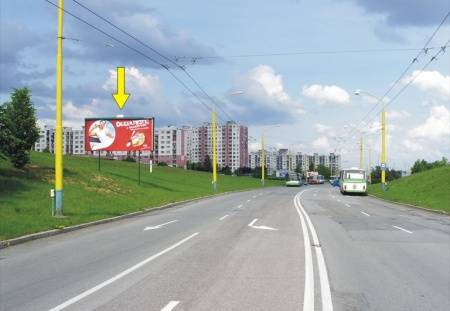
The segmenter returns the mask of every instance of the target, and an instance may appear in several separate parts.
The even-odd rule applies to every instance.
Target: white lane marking
[[[302,206],[300,198],[303,192],[308,190],[304,190],[297,195],[294,199],[294,203],[297,203],[296,207],[297,211],[301,210],[301,212],[305,218],[312,236],[313,242],[315,246],[316,258],[318,268],[319,272],[319,276],[321,292],[322,308],[323,311],[332,311],[333,307],[330,287],[327,270],[323,254],[317,234],[314,226],[308,215]],[[304,306],[304,310],[314,310],[314,308],[309,309]]]
[[[243,206],[243,204],[241,204],[236,207],[238,208],[242,208]]]
[[[255,195],[253,195],[252,198],[254,199],[258,196]]]
[[[179,301],[171,301],[162,309],[160,310],[163,311],[170,311],[174,309],[179,303]]]
[[[256,217],[252,222],[247,225],[250,227],[256,229],[268,230],[277,231],[278,229],[266,226],[256,226],[254,225],[258,220]]]
[[[401,227],[397,226],[391,226],[393,227],[400,230],[410,234],[414,233],[413,232],[405,229]]]
[[[58,311],[63,309],[81,300],[107,286],[131,273],[159,257],[183,244],[199,234],[199,231],[193,234],[174,244],[156,254],[153,255],[131,267],[125,270],[111,278],[91,288],[53,308],[48,311]]]
[[[345,206],[350,207],[351,207],[350,204],[346,203],[345,202]]]
[[[246,201],[247,203],[251,201],[251,199],[249,199]]]
[[[367,216],[369,216],[371,215],[365,212],[361,211],[359,212]]]
[[[314,193],[313,196],[316,197],[317,197],[317,193]]]
[[[339,199],[337,199],[337,202],[341,202],[341,200]]]
[[[229,216],[228,214],[226,215],[225,215],[220,218],[219,219],[219,220],[223,220]]]
[[[297,205],[295,198],[299,195],[297,194],[294,199],[294,204],[300,219],[303,236],[304,243],[305,257],[305,286],[303,304],[303,310],[305,311],[314,310],[314,275],[312,258],[311,245],[307,227],[304,218]]]
[[[174,221],[170,221],[159,225],[153,226],[148,226],[144,228],[144,231],[158,229],[168,224],[173,223],[178,221],[176,220],[172,220]]]

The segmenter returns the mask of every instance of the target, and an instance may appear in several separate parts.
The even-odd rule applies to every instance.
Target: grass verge
[[[390,201],[410,204],[421,207],[450,213],[450,166],[446,166],[429,170],[409,176],[390,182],[387,191],[383,192],[379,184],[369,185],[369,194]]]
[[[0,160],[0,241],[24,235],[61,227],[79,224],[121,215],[165,204],[204,196],[212,194],[211,185],[211,174],[168,167],[153,167],[153,173],[149,174],[148,167],[141,165],[141,185],[137,184],[138,165],[134,163],[101,159],[101,172],[97,167],[98,163],[96,158],[69,156],[64,156],[64,212],[65,218],[58,219],[51,216],[51,200],[49,196],[49,190],[54,186],[53,154],[32,152],[31,163],[23,170],[14,169],[6,160]],[[216,193],[257,188],[261,187],[260,180],[251,177],[219,176],[219,185]],[[281,182],[268,180],[266,186],[281,185]]]

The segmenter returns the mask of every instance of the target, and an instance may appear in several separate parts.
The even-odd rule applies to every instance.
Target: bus
[[[367,183],[366,174],[365,170],[360,169],[356,168],[352,168],[350,169],[345,169],[340,171],[340,175],[339,180],[340,191],[342,194],[351,193],[361,193],[367,196]]]

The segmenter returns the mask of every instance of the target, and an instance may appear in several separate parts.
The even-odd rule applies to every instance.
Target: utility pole
[[[63,12],[64,0],[58,0],[58,25],[57,48],[56,82],[56,115],[55,138],[55,147],[54,151],[55,155],[55,208],[54,215],[57,217],[63,217],[63,138],[62,115],[62,97],[63,61]]]
[[[367,95],[374,98],[379,102],[382,107],[381,114],[381,154],[380,158],[381,162],[381,182],[382,190],[386,192],[386,176],[385,172],[387,167],[386,158],[386,118],[385,103],[382,98],[381,98],[370,93],[359,89],[355,91],[355,95],[361,95],[359,94],[364,93]]]
[[[214,103],[212,114],[212,165],[212,181],[213,191],[216,191],[217,187],[217,155],[216,136],[217,132],[216,123],[216,108]]]
[[[386,163],[386,114],[384,101],[382,101],[381,127],[381,182],[383,191],[386,191],[386,175],[385,173],[387,164]]]
[[[368,153],[368,162],[369,160],[368,167],[369,173],[368,180],[369,178],[369,182],[370,184],[372,180],[371,179],[371,175],[372,177],[371,172],[372,174],[371,165],[371,149],[369,146]]]
[[[265,161],[264,138],[264,134],[262,134],[261,137],[261,173],[261,181],[263,187],[265,183]]]
[[[364,158],[363,147],[364,149],[363,144],[363,138],[361,135],[360,140],[360,147],[359,164],[360,169],[364,169],[364,161],[363,156]]]

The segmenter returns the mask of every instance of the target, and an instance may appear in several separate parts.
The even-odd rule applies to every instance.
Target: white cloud
[[[350,97],[347,91],[337,86],[333,85],[329,86],[316,84],[309,86],[304,86],[302,92],[303,95],[314,100],[320,104],[332,104],[345,105],[350,103]]]
[[[410,113],[405,110],[400,110],[402,111],[388,111],[387,114],[388,119],[402,119],[406,118],[410,116]]]
[[[422,145],[414,141],[407,139],[403,141],[403,145],[408,151],[415,152],[422,151],[423,149]]]
[[[316,123],[313,125],[317,132],[321,134],[322,134],[326,133],[330,131],[331,127],[320,123]]]
[[[438,71],[426,71],[416,70],[409,76],[404,78],[402,81],[405,84],[413,80],[412,84],[422,91],[431,92],[440,96],[448,100],[450,96],[450,76],[443,75]]]
[[[414,138],[419,138],[436,139],[446,135],[450,135],[450,112],[444,105],[432,107],[430,111],[430,115],[424,123],[414,128],[410,131],[409,135]]]
[[[261,123],[278,123],[298,117],[304,113],[302,103],[298,100],[294,99],[285,91],[282,76],[276,73],[272,67],[265,65],[260,65],[253,68],[247,73],[236,78],[232,89],[236,89],[244,91],[242,95],[230,97],[227,110],[239,113],[239,120],[250,124]]]
[[[327,137],[323,135],[317,138],[317,139],[313,141],[312,145],[313,147],[322,151],[327,151],[330,147],[329,141]]]

